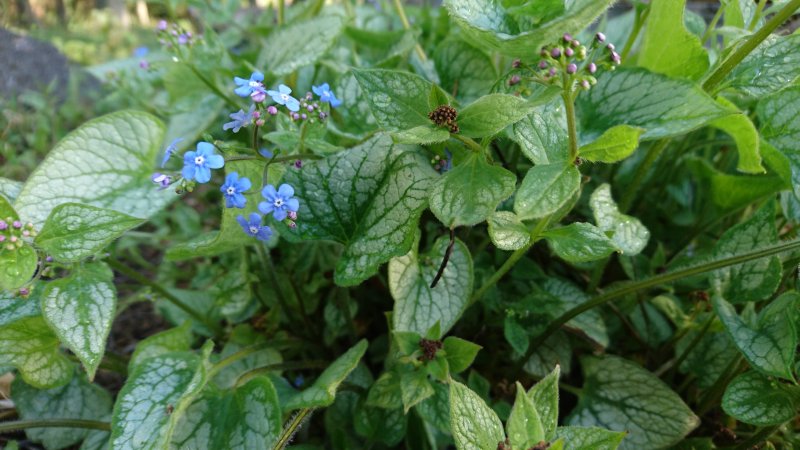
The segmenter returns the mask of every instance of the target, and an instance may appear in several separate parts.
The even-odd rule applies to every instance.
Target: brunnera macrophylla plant
[[[125,110],[93,119],[64,138],[24,183],[0,178],[0,368],[13,380],[0,429],[6,442],[25,438],[53,450],[81,444],[81,449],[324,449],[394,448],[484,450],[716,448],[792,448],[799,438],[792,426],[800,400],[797,353],[800,296],[797,292],[800,126],[800,38],[782,28],[800,2],[722,1],[709,23],[678,0],[635,1],[633,10],[612,9],[613,0],[532,1],[446,0],[442,8],[406,7],[401,3],[306,2],[243,18],[213,2],[199,5],[193,27],[160,21],[155,31],[163,49],[136,60],[114,88],[149,111]],[[134,302],[150,302],[170,326],[125,349],[106,345],[116,321]]]

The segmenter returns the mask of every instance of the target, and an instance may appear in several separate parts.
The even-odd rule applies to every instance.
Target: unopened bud
[[[596,64],[592,62],[587,67],[587,69],[590,74],[594,74],[597,70],[597,68]]]
[[[508,84],[511,86],[513,86],[519,83],[521,80],[520,76],[516,75],[514,75],[509,79]]]
[[[512,68],[518,68],[521,66],[521,62],[520,59],[515,59],[512,63]]]
[[[573,40],[573,39],[572,35],[568,33],[564,33],[562,37],[565,43],[568,43]]]
[[[544,70],[542,69],[546,69],[548,67],[548,63],[545,61],[543,60],[538,63],[538,68]]]
[[[292,220],[297,220],[297,218],[298,216],[296,211],[289,211],[287,215]]]
[[[574,50],[571,48],[566,48],[565,51],[565,55],[568,57],[572,57],[574,54]]]
[[[587,90],[591,88],[589,81],[585,80],[582,80],[580,83],[580,87],[585,90]]]
[[[568,74],[573,74],[577,72],[577,68],[576,64],[572,63],[568,65],[566,70]]]
[[[601,32],[597,32],[599,33],[596,33],[595,38],[597,41],[602,43],[603,42],[606,40],[606,36]]]
[[[550,56],[553,58],[559,58],[561,55],[561,49],[558,47],[554,48],[550,51]]]
[[[267,112],[271,115],[275,116],[278,112],[277,108],[273,105],[274,106],[270,106],[267,108]]]
[[[613,51],[615,50],[615,47],[613,43],[608,43],[606,47],[608,50]]]

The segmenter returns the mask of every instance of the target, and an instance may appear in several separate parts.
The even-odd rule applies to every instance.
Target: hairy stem
[[[285,448],[299,429],[303,423],[310,415],[314,410],[311,408],[304,408],[297,412],[292,418],[289,423],[284,426],[282,433],[275,445],[273,446],[272,450],[281,450]]]
[[[26,429],[31,428],[79,428],[100,430],[107,431],[111,431],[111,424],[107,422],[79,419],[36,419],[32,420],[23,420],[4,422],[0,423],[0,433]]]
[[[570,161],[575,161],[578,156],[578,141],[576,123],[576,119],[574,101],[574,97],[571,92],[572,86],[568,86],[564,85],[564,91],[562,94],[562,98],[565,105],[565,109],[567,120],[569,144]],[[566,74],[564,78],[568,78]]]

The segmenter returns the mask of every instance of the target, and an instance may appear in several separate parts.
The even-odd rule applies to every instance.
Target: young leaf
[[[739,90],[753,97],[762,97],[773,94],[795,84],[795,80],[800,76],[800,54],[796,50],[800,44],[800,35],[795,34],[787,36],[771,36],[766,39],[740,63],[733,68],[724,82],[724,86]]]
[[[448,263],[438,284],[433,289],[430,286],[449,245],[449,239],[443,237],[436,240],[428,253],[419,256],[416,243],[408,254],[391,259],[388,266],[388,279],[390,292],[395,301],[392,319],[395,331],[408,331],[423,335],[435,324],[439,323],[442,333],[447,333],[467,306],[473,287],[473,264],[468,248],[460,240],[456,240]]]
[[[5,243],[0,246],[0,291],[7,290],[14,290],[22,286],[31,280],[36,270],[38,262],[38,258],[35,251],[29,244],[25,243],[22,246],[18,247],[12,245],[13,249],[9,250],[6,246],[11,244]],[[16,211],[5,197],[0,194],[0,220],[7,222],[11,219],[11,222],[19,220],[19,216]],[[12,226],[12,223],[7,223],[8,228]]]
[[[578,103],[581,114],[582,134],[589,136],[599,135],[613,126],[624,124],[645,129],[640,139],[647,140],[681,135],[698,128],[715,119],[730,114],[697,86],[691,82],[672,79],[643,69],[618,69],[612,72],[606,72],[598,78],[598,83],[584,96],[579,96]],[[640,86],[648,86],[642,90]]]
[[[133,371],[134,368],[149,358],[166,354],[172,352],[186,351],[190,350],[192,341],[191,322],[185,321],[182,325],[167,330],[148,337],[138,342],[134,352],[129,361],[129,371]]]
[[[749,371],[739,375],[728,385],[722,400],[722,407],[725,412],[738,420],[752,425],[763,426],[778,425],[793,419],[800,404],[796,395],[790,391],[790,387],[776,381],[771,380],[756,371]]]
[[[524,387],[518,382],[516,384],[516,396],[515,401],[506,425],[507,435],[512,445],[521,448],[528,449],[545,440],[545,432],[538,412],[531,399],[526,395]]]
[[[22,318],[0,328],[0,366],[14,366],[20,373],[25,382],[37,388],[44,389],[60,386],[68,382],[72,378],[74,371],[74,366],[66,356],[59,351],[59,340],[39,315]]]
[[[14,403],[21,419],[27,420],[65,419],[105,420],[112,410],[112,400],[110,396],[105,390],[98,386],[87,382],[86,378],[81,375],[75,375],[69,383],[63,386],[50,389],[40,390],[30,386],[18,378],[14,380],[12,387]],[[72,446],[87,437],[89,430],[80,428],[35,428],[27,429],[26,433],[29,439],[34,442],[42,443],[45,448],[55,450]]]
[[[556,365],[552,372],[538,382],[529,390],[527,394],[535,408],[541,421],[545,441],[555,439],[554,433],[557,427],[559,411],[559,389],[560,365]]]
[[[400,377],[395,370],[390,370],[383,373],[370,388],[368,394],[366,402],[367,405],[386,409],[393,409],[402,407],[402,395],[400,383]]]
[[[592,162],[614,163],[622,160],[628,157],[637,149],[639,138],[644,130],[641,128],[632,127],[627,125],[617,125],[607,130],[599,137],[592,142],[580,148],[579,153],[580,157]]]
[[[555,439],[561,439],[565,443],[564,450],[581,450],[585,449],[600,450],[616,450],[627,435],[625,431],[621,432],[617,432],[598,427],[590,427],[569,426],[558,428],[555,433]]]
[[[443,128],[437,128],[432,124],[418,126],[407,130],[405,130],[393,133],[392,137],[395,143],[404,144],[413,144],[428,145],[446,141],[450,138],[450,134],[448,130]]]
[[[438,429],[449,433],[450,427],[450,402],[448,386],[442,383],[432,382],[434,389],[434,395],[419,403],[414,409],[418,412],[421,418]]]
[[[639,54],[638,65],[654,72],[660,73],[677,78],[697,79],[705,73],[709,66],[708,54],[699,38],[687,30],[684,24],[684,11],[686,7],[686,0],[653,0],[650,5],[650,10],[641,48]]]
[[[566,420],[569,425],[599,426],[613,430],[630,432],[619,448],[626,450],[667,447],[681,440],[699,424],[699,419],[684,403],[681,398],[662,381],[648,371],[633,363],[617,357],[606,356],[602,358],[587,357],[582,360],[585,382],[582,395],[577,406]]]
[[[503,250],[516,250],[525,247],[531,241],[530,232],[518,217],[513,212],[507,211],[497,211],[487,218],[489,235],[494,245]]]
[[[116,290],[112,282],[113,275],[108,267],[102,262],[78,267],[67,277],[49,283],[42,296],[41,305],[43,316],[59,338],[78,358],[83,363],[91,382],[105,351],[105,344],[113,322],[116,305]]]
[[[492,86],[498,77],[497,71],[490,56],[459,39],[447,38],[436,47],[433,56],[437,71],[441,79],[441,85],[446,91],[451,93],[465,103],[470,102],[484,94],[491,91]]]
[[[513,126],[513,138],[520,146],[522,153],[536,165],[544,165],[567,161],[569,154],[569,141],[564,110],[560,103],[552,102],[544,106],[535,109]]]
[[[346,286],[357,284],[374,274],[380,265],[394,257],[406,254],[412,247],[418,220],[427,203],[428,190],[435,174],[427,161],[410,149],[393,144],[388,136],[380,135],[360,145],[303,167],[303,171],[289,171],[284,180],[295,188],[303,218],[297,225],[296,234],[305,239],[333,240],[345,244],[345,249],[337,265],[334,278],[337,284]]]
[[[719,129],[730,135],[734,140],[736,144],[739,156],[737,166],[737,170],[744,173],[759,174],[765,173],[766,171],[761,163],[762,159],[760,153],[760,137],[753,123],[747,115],[741,112],[714,120],[709,125]],[[716,101],[724,107],[731,110],[738,109],[732,102],[720,96]]]
[[[122,111],[109,114],[90,121],[69,134],[59,142],[27,180],[15,203],[21,218],[40,228],[54,208],[62,203],[77,202],[118,211],[134,217],[146,218],[158,211],[177,196],[169,190],[161,191],[155,188],[150,178],[163,141],[164,127],[159,119],[147,113],[136,111]]]
[[[427,126],[432,123],[427,114],[439,105],[429,106],[428,95],[433,87],[431,83],[418,76],[408,72],[395,71],[382,69],[354,69],[353,73],[370,104],[371,109],[378,122],[383,128],[391,130],[406,130],[421,126]]]
[[[334,401],[337,388],[344,380],[355,368],[367,349],[368,345],[367,340],[361,340],[333,362],[329,367],[324,370],[314,383],[313,385],[298,393],[289,399],[286,403],[282,405],[284,411],[289,411],[304,408],[313,408],[330,406]]]
[[[68,262],[76,262],[86,258],[104,249],[107,245],[127,231],[140,225],[145,221],[113,210],[75,203],[65,203],[56,207],[51,213],[35,240],[36,244],[57,261]]]
[[[524,354],[528,351],[530,337],[526,329],[511,315],[507,315],[504,320],[503,327],[503,333],[506,340],[517,354]]]
[[[428,371],[421,367],[411,370],[404,370],[401,372],[400,379],[401,394],[403,406],[403,411],[407,414],[411,407],[426,399],[434,394],[434,389],[431,383],[428,379]]]
[[[288,75],[299,68],[312,65],[321,57],[322,57],[335,42],[342,29],[342,21],[340,17],[333,15],[322,15],[306,21],[293,23],[270,34],[261,47],[262,51],[258,58],[257,67],[267,67],[269,71],[277,75]],[[293,45],[287,45],[290,41]]]
[[[484,156],[473,152],[463,161],[454,168],[435,181],[430,196],[430,208],[436,217],[446,226],[450,228],[461,226],[472,226],[482,222],[493,213],[500,202],[511,196],[514,190],[516,178],[514,174],[505,169],[487,163]]]
[[[553,252],[566,261],[576,263],[593,261],[606,257],[618,249],[602,230],[588,223],[577,222],[566,226],[548,230],[542,234],[548,242]]]
[[[469,341],[457,337],[451,336],[445,339],[443,343],[443,348],[445,352],[450,372],[453,374],[459,373],[467,369],[472,363],[477,354],[482,347]]]
[[[522,98],[506,94],[490,94],[481,97],[460,111],[457,120],[460,129],[459,133],[465,136],[476,138],[495,135],[508,126],[520,121],[535,107]]]
[[[736,312],[733,306],[723,299],[721,295],[713,295],[713,301],[714,309],[736,345],[751,365],[766,374],[791,380],[798,338],[794,323],[800,303],[800,295],[795,292],[787,292],[775,300],[759,314],[758,322],[755,327],[749,326]]]
[[[571,198],[580,187],[580,171],[571,163],[536,165],[528,171],[519,188],[515,197],[514,210],[520,220],[525,220],[545,217],[555,212]]]
[[[502,424],[496,413],[474,392],[466,386],[454,380],[450,380],[450,425],[457,450],[477,450],[496,449],[499,442],[506,440]]]
[[[592,194],[589,201],[598,228],[604,232],[611,233],[611,239],[616,247],[626,256],[634,256],[640,253],[646,246],[649,240],[650,234],[649,230],[636,218],[620,213],[611,195],[611,188],[609,184],[603,183]]]

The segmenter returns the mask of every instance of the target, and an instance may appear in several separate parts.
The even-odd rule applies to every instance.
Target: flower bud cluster
[[[196,43],[197,37],[193,35],[191,31],[186,30],[176,23],[170,24],[165,20],[161,20],[157,23],[156,31],[159,36],[159,42],[166,47],[169,48],[180,46],[191,46]]]
[[[328,117],[328,113],[322,109],[319,101],[315,100],[311,92],[307,92],[305,96],[300,99],[300,110],[297,112],[291,112],[290,115],[291,119],[295,121],[302,121],[307,120],[311,123],[314,123],[318,120],[323,123]]]
[[[11,216],[4,219],[0,219],[0,249],[12,251],[22,247],[27,239],[35,237],[37,233],[32,223],[28,223],[24,224],[18,220],[14,220]]]
[[[439,106],[428,114],[428,118],[436,125],[442,127],[447,127],[451,133],[457,133],[460,131],[456,121],[457,119],[457,112],[453,107],[446,105]]]

